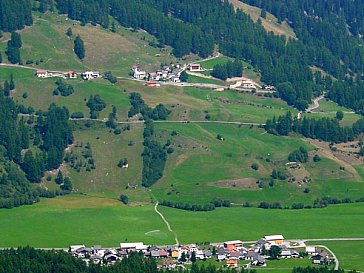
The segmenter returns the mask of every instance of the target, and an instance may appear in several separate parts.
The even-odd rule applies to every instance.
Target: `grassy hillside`
[[[310,163],[305,165],[303,170],[298,172],[289,172],[284,165],[287,161],[288,154],[301,146],[311,147],[297,137],[287,138],[278,137],[266,134],[264,130],[231,124],[220,124],[156,123],[156,129],[163,145],[169,138],[173,143],[174,153],[170,155],[164,177],[155,187],[155,194],[160,201],[166,199],[180,202],[205,203],[216,197],[228,199],[237,203],[268,201],[277,201],[287,204],[298,202],[310,203],[317,197],[328,195],[342,198],[346,197],[359,198],[364,184],[356,182],[362,179],[355,168],[347,168],[347,163],[329,156],[328,151],[319,153],[323,160],[317,163],[312,162],[313,152]],[[56,79],[37,79],[32,70],[1,67],[0,80],[10,79],[10,73],[15,76],[16,90],[11,94],[18,102],[36,109],[46,110],[49,104],[54,102],[67,107],[72,112],[80,111],[88,118],[89,112],[86,103],[89,96],[99,94],[108,105],[100,114],[99,119],[107,118],[113,104],[117,110],[118,121],[127,121],[127,112],[130,107],[129,96],[130,92],[139,92],[147,104],[153,107],[161,102],[173,111],[168,121],[218,121],[264,123],[266,119],[281,115],[288,111],[295,115],[297,111],[279,99],[232,91],[221,92],[204,89],[175,87],[163,85],[159,88],[147,87],[140,83],[121,79],[115,86],[104,80],[85,82],[81,80],[67,80],[74,86],[75,92],[70,97],[53,96]],[[142,126],[131,126],[131,131],[125,131],[120,135],[116,135],[100,123],[95,127],[87,129],[81,121],[75,132],[75,142],[84,144],[89,142],[93,150],[96,170],[89,172],[84,170],[78,173],[66,165],[65,170],[73,179],[76,191],[114,198],[125,192],[130,196],[131,202],[149,202],[149,197],[139,189],[134,190],[126,189],[127,185],[141,185]],[[280,169],[298,179],[307,176],[312,179],[312,183],[300,185],[296,183],[276,182],[273,188],[264,181],[262,190],[256,182],[263,178],[269,178],[273,169]],[[328,111],[334,117],[336,108],[328,102],[323,101],[319,114],[306,114],[319,117]],[[127,170],[122,170],[116,166],[122,158],[128,158],[131,167]],[[354,114],[346,114],[343,123],[353,122],[360,117]],[[254,171],[251,167],[254,162],[259,165],[259,171]],[[224,143],[216,139],[218,133],[225,138]],[[178,137],[170,137],[172,131],[178,132]],[[308,195],[302,191],[307,187],[311,189]],[[204,196],[197,200],[195,196]],[[22,97],[26,91],[27,98]],[[125,124],[118,127],[123,129]],[[130,141],[134,146],[129,146]]]
[[[154,186],[154,192],[159,200],[169,200],[184,203],[205,203],[210,201],[215,197],[231,200],[236,203],[269,201],[276,201],[288,204],[300,202],[311,203],[313,199],[324,195],[335,196],[342,198],[346,195],[359,198],[364,187],[364,183],[356,181],[356,176],[348,171],[342,170],[339,163],[320,154],[322,160],[318,163],[313,162],[311,157],[310,161],[299,171],[289,171],[285,166],[289,153],[302,146],[310,150],[314,150],[312,146],[298,138],[283,138],[266,134],[264,130],[253,128],[248,126],[201,124],[157,124],[158,133],[164,141],[171,140],[175,153],[171,155],[163,179]],[[276,181],[274,187],[268,186],[268,182],[264,182],[260,188],[257,181],[269,177],[273,169],[282,170],[296,178],[297,182]],[[309,176],[313,182],[303,184],[297,183],[302,175]],[[253,163],[259,164],[259,170],[255,171],[251,167]],[[218,133],[224,137],[224,142],[217,140]],[[171,131],[177,131],[178,137],[171,137]],[[310,193],[304,193],[304,188],[311,188]],[[312,151],[311,156],[316,153]]]
[[[266,19],[260,17],[261,13],[261,9],[244,3],[238,0],[229,0],[229,1],[235,8],[243,10],[246,13],[251,16],[251,18],[255,21],[257,21],[259,17],[260,18],[262,22],[263,27],[268,31],[271,31],[278,35],[284,35],[288,37],[289,38],[296,38],[296,36],[293,30],[286,22],[278,23],[278,21],[276,17],[271,14],[267,12],[267,16]]]
[[[32,59],[34,63],[34,67],[65,71],[69,70],[82,71],[86,69],[94,70],[107,71],[112,70],[117,76],[128,76],[132,65],[140,65],[149,70],[160,67],[160,63],[168,63],[174,59],[170,54],[169,50],[163,50],[154,48],[148,45],[155,38],[144,32],[133,32],[122,27],[118,26],[116,33],[97,27],[89,25],[81,27],[79,22],[69,20],[66,16],[50,13],[46,14],[34,14],[34,26],[24,29],[21,33],[23,44],[21,55],[23,63]],[[85,43],[86,53],[86,58],[81,62],[73,52],[73,40],[79,34]],[[5,52],[7,38],[0,41],[0,51]],[[73,35],[70,39],[65,33],[70,26],[73,31]],[[42,60],[37,66],[35,62]]]

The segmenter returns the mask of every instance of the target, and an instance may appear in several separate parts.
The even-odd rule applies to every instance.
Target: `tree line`
[[[294,132],[303,135],[304,137],[326,141],[330,142],[339,143],[353,141],[358,134],[364,132],[364,120],[361,119],[357,121],[350,127],[341,127],[337,119],[327,118],[322,118],[318,119],[305,117],[301,119],[293,118],[290,112],[287,112],[286,115],[279,116],[278,118],[268,119],[266,123],[265,128],[268,133],[279,135],[287,136],[290,132]]]
[[[228,61],[227,63],[223,64],[218,64],[214,66],[211,75],[222,80],[226,80],[228,78],[236,77],[240,77],[242,76],[243,68],[242,62],[237,60],[233,60],[235,61]]]
[[[214,208],[223,207],[230,207],[231,205],[230,201],[228,200],[224,200],[216,198],[215,198],[208,204],[198,204],[182,203],[178,202],[168,201],[165,200],[159,203],[160,205],[173,208],[191,211],[211,211],[216,209]]]
[[[155,140],[155,134],[153,120],[165,120],[171,112],[162,104],[157,105],[154,109],[150,108],[144,101],[139,93],[134,92],[130,94],[130,99],[131,107],[128,113],[128,117],[132,117],[140,113],[142,119],[145,121],[144,126],[144,130],[143,134],[144,142],[143,140],[144,149],[142,155],[143,160],[142,183],[143,186],[148,187],[152,186],[155,183],[163,176],[163,173],[167,159],[167,154],[165,150],[159,142]]]

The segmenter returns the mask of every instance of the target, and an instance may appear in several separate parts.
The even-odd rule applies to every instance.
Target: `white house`
[[[48,71],[46,70],[37,70],[36,72],[36,76],[39,78],[47,78],[48,76]]]
[[[101,78],[102,76],[100,72],[94,71],[96,72],[92,71],[85,71],[87,72],[83,72],[81,75],[84,80],[91,80],[97,78]]]
[[[135,251],[143,251],[147,250],[148,246],[144,245],[144,243],[142,242],[138,242],[134,243],[120,243],[120,250]]]
[[[189,70],[192,72],[199,72],[203,71],[203,70],[200,64],[193,63],[189,65]]]
[[[70,249],[70,252],[74,252],[79,249],[84,248],[85,248],[85,245],[71,245],[69,249]]]
[[[315,255],[317,254],[317,250],[316,247],[312,246],[306,246],[306,249],[305,250],[308,255]]]
[[[256,88],[256,86],[252,81],[248,80],[244,80],[243,82],[242,80],[241,87],[241,88],[250,89]]]
[[[133,70],[134,72],[133,76],[135,79],[142,80],[146,78],[147,74],[145,71],[139,69],[139,67],[135,67]]]

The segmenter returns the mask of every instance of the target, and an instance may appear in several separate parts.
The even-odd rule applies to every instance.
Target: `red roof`
[[[74,71],[68,71],[64,74],[74,74]]]
[[[38,70],[35,72],[40,73],[47,73],[47,70]]]

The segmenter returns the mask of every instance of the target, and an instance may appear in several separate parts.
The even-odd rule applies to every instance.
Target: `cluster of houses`
[[[185,68],[183,68],[178,64],[173,64],[170,66],[163,66],[161,69],[154,72],[148,73],[137,66],[132,67],[133,75],[134,78],[138,80],[147,80],[150,84],[151,86],[153,82],[168,82],[179,83],[181,74]]]
[[[189,262],[193,259],[199,260],[214,259],[220,262],[225,263],[226,267],[233,268],[239,267],[239,261],[243,260],[248,261],[243,263],[245,267],[258,266],[266,266],[266,260],[271,257],[267,254],[273,245],[280,247],[280,258],[299,258],[300,254],[289,246],[289,242],[285,242],[283,235],[273,235],[271,236],[265,236],[253,244],[248,247],[240,240],[228,241],[223,243],[204,245],[199,246],[192,244],[177,246],[148,246],[141,242],[131,243],[120,243],[119,247],[107,249],[96,246],[87,249],[84,245],[78,245],[70,246],[69,250],[74,256],[82,259],[89,263],[108,265],[112,264],[128,256],[134,252],[142,252],[146,258],[150,258],[161,259],[161,263],[159,263],[159,268],[163,268],[172,269]],[[330,262],[330,257],[326,252],[320,251],[314,247],[306,247],[305,253],[311,257],[313,264],[328,265]]]
[[[57,77],[65,79],[77,79],[78,75],[80,75],[83,80],[90,80],[103,77],[101,73],[97,71],[88,71],[80,73],[79,74],[73,71],[61,72],[52,71],[44,70],[37,70],[35,75],[39,78],[48,78]]]

